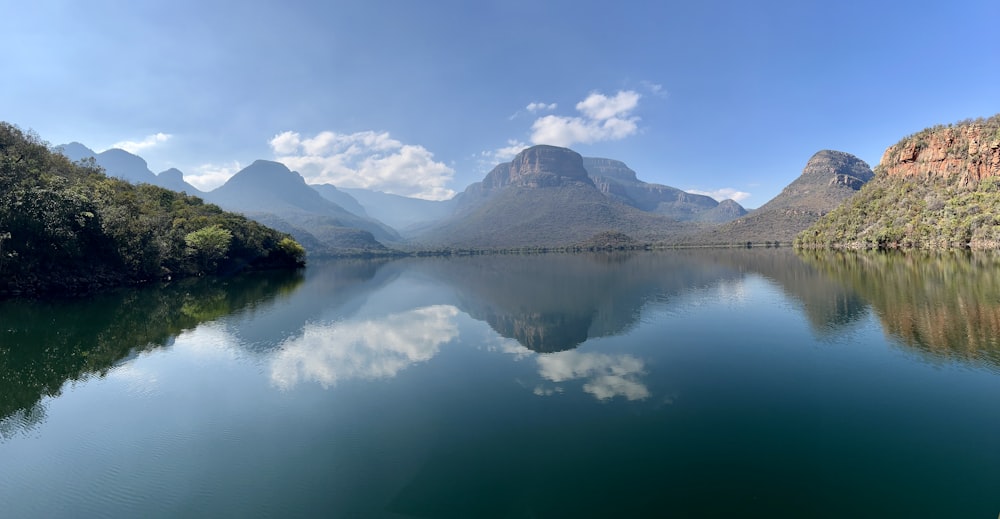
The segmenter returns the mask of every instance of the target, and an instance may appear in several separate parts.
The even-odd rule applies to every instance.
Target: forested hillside
[[[52,152],[40,138],[9,123],[0,122],[0,295],[81,292],[93,289],[174,277],[235,272],[247,268],[281,268],[302,265],[305,250],[290,237],[196,198],[148,184],[134,185],[122,180],[108,177],[92,162],[73,163],[63,155]]]

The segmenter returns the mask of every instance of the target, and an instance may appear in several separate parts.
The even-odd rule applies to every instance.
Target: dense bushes
[[[881,248],[923,248],[927,249],[962,248],[991,249],[1000,247],[1000,179],[988,178],[976,184],[963,184],[953,179],[940,178],[917,181],[910,179],[880,175],[853,198],[847,201],[800,235],[796,241],[797,246],[870,249]]]
[[[151,185],[136,186],[122,180],[108,177],[92,162],[73,163],[60,154],[54,153],[36,136],[7,123],[0,123],[0,293],[74,291],[173,277],[233,272],[250,267],[278,267],[302,265],[303,250],[287,242],[288,236],[192,197]]]

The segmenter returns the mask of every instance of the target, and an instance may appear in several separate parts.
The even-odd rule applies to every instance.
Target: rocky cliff
[[[959,248],[992,249],[1000,248],[1000,222],[995,218],[1000,212],[1000,114],[987,119],[970,120],[952,125],[932,127],[907,137],[887,149],[877,170],[877,175],[860,193],[819,221],[798,237],[798,244],[805,247],[865,248]]]
[[[990,118],[963,122],[956,125],[932,127],[906,138],[885,151],[880,164],[882,171],[889,176],[913,178],[928,177],[953,178],[966,185],[991,176],[1000,176],[1000,114]]]
[[[708,233],[699,239],[714,243],[758,242],[775,241],[782,243],[790,243],[796,235],[850,198],[864,185],[873,178],[874,174],[868,164],[853,155],[841,151],[821,150],[810,158],[799,177],[784,188],[780,194],[759,208]]]
[[[593,185],[583,165],[583,158],[577,153],[569,149],[544,145],[539,145],[527,149],[518,154],[510,163],[498,165],[481,181],[485,189],[495,189],[509,186],[530,187],[553,187],[563,185],[568,182],[576,182]]]

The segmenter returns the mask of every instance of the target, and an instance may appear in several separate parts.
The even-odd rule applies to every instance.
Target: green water
[[[796,255],[790,251],[753,249],[602,255],[503,256],[314,264],[302,273],[180,283],[74,301],[0,303],[0,516],[18,517],[997,517],[1000,506],[1000,259],[979,255]]]

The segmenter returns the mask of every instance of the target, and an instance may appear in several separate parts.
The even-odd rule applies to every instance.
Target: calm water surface
[[[0,304],[0,500],[3,517],[627,517],[997,517],[1000,504],[1000,263],[994,256],[795,255],[789,250],[752,250],[599,255],[503,256],[314,264],[302,273],[191,282],[66,302]]]

